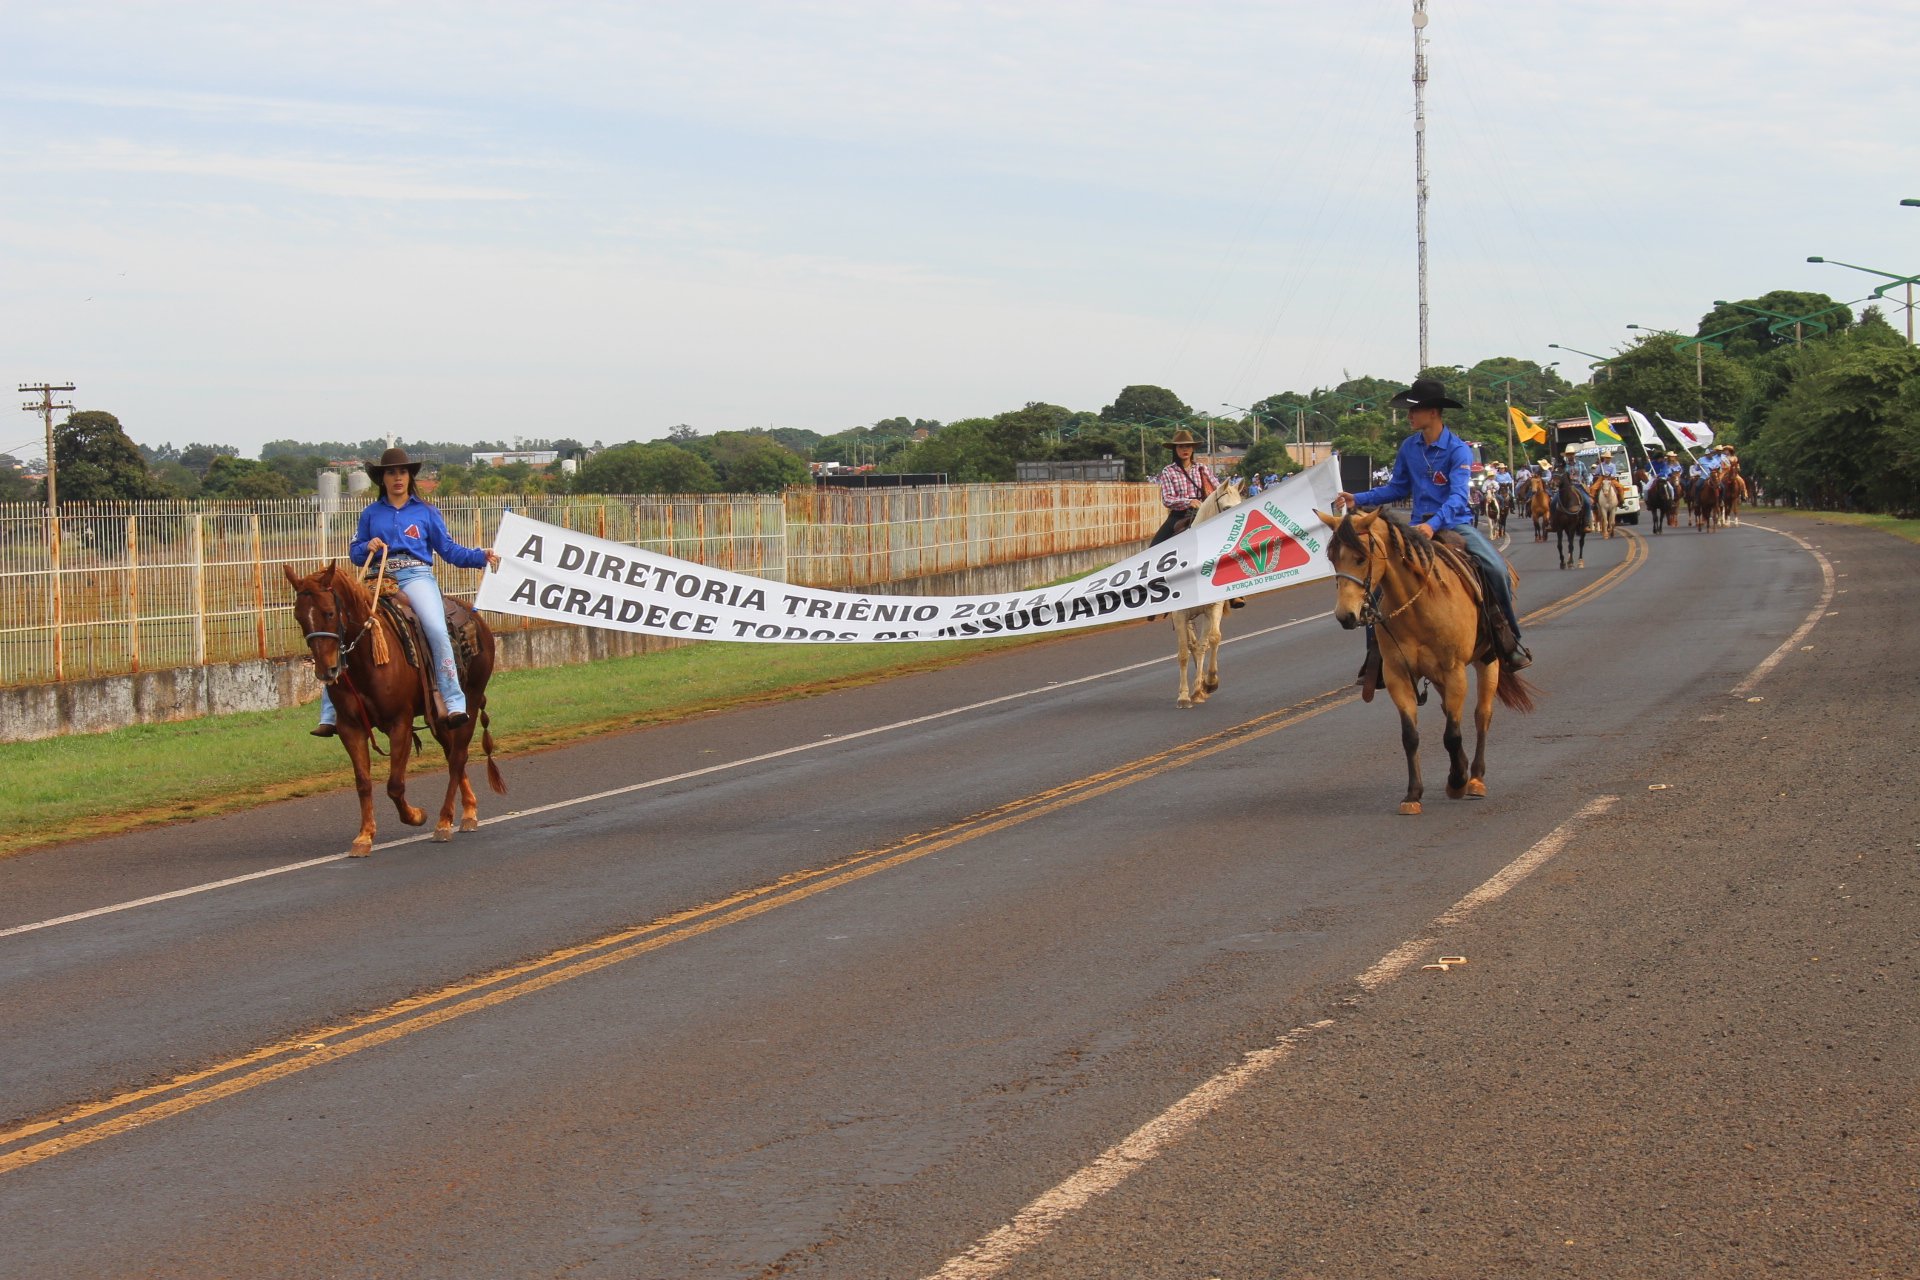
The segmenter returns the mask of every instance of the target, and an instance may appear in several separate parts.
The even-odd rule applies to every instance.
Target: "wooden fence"
[[[325,511],[309,499],[266,502],[63,504],[57,521],[32,504],[0,504],[0,685],[19,685],[296,654],[303,646],[280,565],[304,571],[347,553],[359,509]],[[869,585],[1144,539],[1162,517],[1152,485],[1057,483],[856,490],[795,489],[781,496],[729,495],[447,498],[438,504],[454,537],[467,545],[490,546],[504,510],[695,562],[802,585],[838,588]],[[436,566],[444,591],[463,596],[477,589],[480,571]],[[532,619],[488,617],[497,628],[534,627]]]

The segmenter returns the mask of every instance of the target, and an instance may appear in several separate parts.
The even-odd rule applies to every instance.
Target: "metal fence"
[[[303,648],[281,564],[305,571],[328,559],[345,559],[359,510],[321,511],[311,499],[267,502],[63,504],[57,523],[32,504],[0,504],[0,685],[19,685],[296,654]],[[1055,483],[854,491],[794,490],[782,496],[722,495],[555,498],[448,498],[437,503],[455,539],[471,546],[490,546],[503,510],[711,566],[811,586],[842,587],[892,581],[1146,538],[1161,517],[1152,486]],[[440,564],[436,568],[444,591],[470,596],[481,573]],[[543,625],[525,618],[489,616],[496,629]]]

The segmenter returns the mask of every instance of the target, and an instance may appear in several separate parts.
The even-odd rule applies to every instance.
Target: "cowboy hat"
[[[1448,397],[1440,380],[1425,378],[1416,378],[1410,387],[1394,395],[1389,401],[1390,407],[1407,409],[1418,408],[1464,408],[1461,403]]]
[[[1578,453],[1580,447],[1577,442],[1568,442],[1563,451],[1563,455],[1574,455]]]
[[[405,467],[415,477],[424,462],[411,460],[404,449],[394,446],[385,451],[377,463],[366,464],[364,468],[371,478],[378,482],[382,479],[385,471],[391,468]]]
[[[1171,439],[1165,443],[1168,449],[1181,445],[1196,445],[1197,441],[1191,432],[1185,428],[1179,428]]]
[[[1680,456],[1677,451],[1669,449],[1665,452],[1664,456],[1667,458],[1677,458]]]

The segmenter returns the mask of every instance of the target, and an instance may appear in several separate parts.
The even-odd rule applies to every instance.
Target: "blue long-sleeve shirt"
[[[1354,495],[1357,505],[1374,507],[1412,497],[1413,523],[1428,523],[1434,532],[1471,523],[1470,483],[1473,455],[1470,446],[1444,425],[1433,444],[1426,444],[1423,432],[1413,432],[1398,446],[1390,479],[1384,484]]]
[[[396,508],[382,497],[362,510],[348,556],[357,565],[364,565],[368,558],[368,543],[375,537],[381,538],[390,549],[389,555],[407,554],[431,566],[435,553],[449,563],[461,568],[478,568],[487,564],[487,552],[483,549],[465,547],[452,539],[437,508],[411,495],[403,506]]]

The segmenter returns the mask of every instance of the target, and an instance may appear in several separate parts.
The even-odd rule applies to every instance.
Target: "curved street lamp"
[[[1611,372],[1609,367],[1615,357],[1605,357],[1558,343],[1548,343],[1547,346],[1553,349],[1559,349],[1589,357],[1598,363],[1589,367],[1601,369],[1610,378]]]
[[[1920,280],[1920,276],[1899,276],[1892,273],[1829,259],[1818,255],[1806,258],[1809,263],[1836,265],[1887,278],[1889,282],[1876,288],[1873,296],[1877,298],[1883,297],[1886,291],[1896,285],[1905,285],[1905,306],[1907,314],[1907,337],[1910,345],[1914,345],[1913,294],[1913,284]]]

